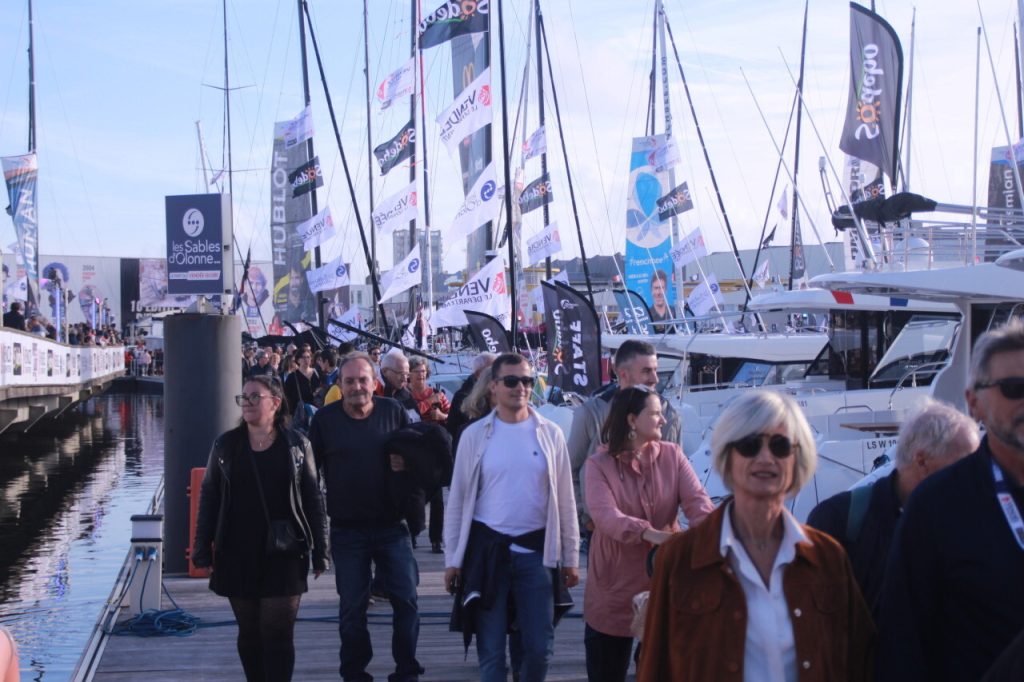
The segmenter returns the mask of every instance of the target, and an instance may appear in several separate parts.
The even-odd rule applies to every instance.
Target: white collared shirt
[[[795,642],[791,620],[783,588],[783,575],[786,566],[794,560],[796,544],[808,541],[800,525],[787,509],[782,512],[784,534],[766,587],[756,567],[736,535],[731,522],[731,509],[726,509],[720,540],[720,553],[729,562],[743,590],[747,608],[747,626],[744,650],[744,682],[796,682],[798,678]]]

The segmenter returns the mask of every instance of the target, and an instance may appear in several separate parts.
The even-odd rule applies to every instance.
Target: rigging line
[[[370,261],[370,251],[358,206],[358,202],[342,143],[340,132],[335,115],[333,104],[327,84],[323,63],[317,39],[311,22],[307,2],[302,3],[309,28],[310,38],[314,49],[317,65],[321,79],[339,152],[344,168],[350,197],[354,207],[355,215],[370,273],[370,278],[375,299],[378,303],[381,315],[384,316],[384,323],[386,335],[390,335],[390,330],[386,319],[386,315],[383,304],[379,303],[381,296],[378,280],[373,276],[373,267]]]
[[[10,94],[12,89],[16,71],[20,71],[20,66],[17,59],[11,60],[11,68],[4,100],[5,103],[2,114],[0,114],[0,139],[2,139],[4,128],[5,130],[7,116],[9,109],[8,104],[13,101]],[[21,13],[18,22],[18,34],[14,45],[16,52],[22,51],[22,40],[27,23],[27,4],[23,3]]]

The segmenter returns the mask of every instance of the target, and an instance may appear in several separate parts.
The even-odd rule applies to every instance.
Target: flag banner
[[[848,106],[839,147],[845,153],[873,164],[895,180],[898,161],[898,140],[903,62],[902,48],[897,34],[887,22],[870,10],[851,2],[850,45],[851,80]]]
[[[294,198],[288,180],[289,170],[304,164],[308,159],[306,145],[295,145],[287,149],[283,138],[275,136],[271,160],[270,215],[270,240],[272,252],[272,292],[273,315],[267,318],[266,334],[281,335],[288,329],[282,323],[314,319],[317,313],[316,298],[306,285],[304,274],[312,260],[294,226],[310,219],[313,214],[309,196]]]
[[[650,313],[645,302],[636,292],[628,292],[624,290],[614,290],[613,293],[620,312],[621,318],[626,326],[626,332],[630,334],[651,334]]]
[[[541,232],[527,240],[527,257],[526,262],[528,266],[536,263],[544,259],[560,253],[562,249],[560,238],[556,223],[551,223],[542,230]]]
[[[657,200],[666,194],[669,188],[667,173],[658,172],[649,162],[649,155],[652,150],[664,145],[664,134],[633,139],[630,161],[630,175],[627,192],[625,274],[625,288],[640,293],[649,307],[653,305],[652,282],[656,280],[665,284],[664,299],[670,302],[675,300],[674,285],[671,277],[661,277],[666,273],[672,272],[670,225],[659,220],[657,214]]]
[[[769,247],[774,240],[776,233],[777,228],[778,224],[775,224],[769,234],[766,236],[761,245],[762,249]]]
[[[1007,226],[1019,223],[1021,213],[1020,194],[1013,169],[1013,157],[1008,146],[992,148],[988,190],[988,207],[996,209],[1008,209],[1015,212],[1015,215],[994,215],[986,219],[986,224],[995,227]],[[984,260],[991,261],[995,259],[996,254],[1006,250],[1011,244],[1008,237],[1000,235],[1001,230],[992,230],[993,234],[985,236],[984,241],[986,246]],[[1018,173],[1024,178],[1024,152],[1019,143],[1013,147],[1018,165]]]
[[[523,142],[522,149],[522,158],[523,162],[547,152],[545,126],[541,126]]]
[[[708,314],[718,303],[719,307],[723,302],[718,281],[714,274],[709,274],[707,280],[703,280],[696,286],[692,290],[686,300],[689,307],[696,317],[704,316]]]
[[[315,293],[331,289],[337,289],[349,284],[349,275],[348,268],[342,261],[342,257],[340,256],[334,260],[320,267],[307,271],[306,274],[310,290]]]
[[[545,173],[541,177],[527,185],[519,196],[517,202],[519,206],[521,213],[525,214],[542,206],[549,203],[553,200],[553,192],[550,180],[549,174]]]
[[[764,288],[770,279],[770,262],[766,257],[763,263],[758,267],[753,276],[753,280],[759,288]]]
[[[681,162],[681,158],[678,149],[674,139],[667,138],[663,135],[653,136],[661,139],[659,145],[649,150],[647,154],[647,165],[654,167],[655,172],[660,173],[665,171]]]
[[[414,120],[410,120],[398,133],[389,140],[374,149],[374,155],[381,169],[381,176],[385,175],[393,168],[402,161],[415,156],[416,129]]]
[[[492,123],[491,73],[488,67],[458,95],[450,106],[435,119],[441,127],[440,138],[450,154],[457,149],[464,140],[485,126]]]
[[[396,100],[414,94],[415,88],[416,65],[415,58],[411,58],[398,69],[387,76],[378,86],[376,93],[376,97],[382,111],[386,109]]]
[[[455,37],[489,31],[489,0],[445,0],[437,9],[423,17],[419,24],[419,49],[426,49],[440,45]]]
[[[312,138],[314,134],[311,107],[307,105],[298,116],[288,121],[275,123],[274,130],[275,139],[282,139],[285,149],[289,149]]]
[[[872,163],[849,155],[845,155],[844,175],[842,179],[851,203],[856,204],[864,201],[885,197],[884,177],[880,168]]]
[[[806,274],[806,264],[801,232],[798,215],[794,217],[791,252],[791,286],[793,281],[800,280],[804,278]]]
[[[557,387],[564,392],[574,392],[587,397],[601,385],[600,362],[600,327],[597,313],[586,298],[567,284],[557,282],[553,284],[543,282],[547,336],[547,347],[548,385]]]
[[[18,248],[25,271],[26,287],[24,299],[27,303],[25,313],[37,312],[39,301],[38,225],[36,191],[38,168],[36,153],[7,157],[2,157],[2,167],[10,201],[10,212],[14,225]]]
[[[788,185],[785,190],[781,194],[777,206],[777,210],[784,219],[789,220],[789,204]]]
[[[511,303],[506,284],[506,276],[505,265],[501,258],[497,257],[493,259],[466,283],[451,295],[448,299],[441,303],[433,315],[432,321],[435,327],[456,326],[464,326],[468,324],[464,310],[475,310],[490,315],[498,320],[506,330],[510,328]]]
[[[417,196],[416,185],[415,181],[410,183],[398,192],[379,201],[375,210],[371,216],[372,221],[379,237],[385,237],[391,235],[396,228],[407,226],[409,222],[417,218]]]
[[[293,199],[308,193],[315,189],[323,186],[323,179],[318,156],[314,158],[288,174],[288,180],[291,186]]]
[[[413,249],[403,260],[382,276],[381,283],[381,303],[421,283],[421,262],[418,249]]]
[[[225,173],[225,169],[221,169],[215,173],[213,177],[208,184],[211,186],[217,184]]]
[[[701,257],[706,257],[708,254],[700,228],[683,237],[678,245],[671,249],[670,253],[673,263],[676,268],[681,268]]]
[[[531,294],[531,303],[536,307],[536,311],[542,315],[545,311],[543,294],[544,292],[543,287],[535,286]],[[552,284],[556,282],[563,282],[569,285],[568,271],[562,270],[546,281]]]
[[[296,231],[303,244],[305,250],[310,251],[334,237],[336,232],[329,206],[308,220],[302,222],[296,227]]]
[[[487,314],[472,310],[465,310],[464,314],[469,325],[470,331],[478,349],[482,352],[488,352],[498,354],[513,352],[509,332],[504,328],[499,320]]]
[[[480,174],[465,198],[445,235],[446,240],[454,240],[468,236],[477,229],[498,217],[502,208],[502,201],[504,197],[504,188],[497,185],[495,165],[491,162]]]
[[[658,220],[663,221],[680,214],[693,208],[693,204],[687,182],[683,182],[682,184],[675,188],[667,195],[657,200]]]
[[[334,347],[338,347],[341,343],[352,341],[360,335],[355,332],[347,329],[331,322],[327,322],[327,326],[328,342]],[[335,319],[344,324],[360,329],[365,329],[358,307],[353,307],[340,316]]]

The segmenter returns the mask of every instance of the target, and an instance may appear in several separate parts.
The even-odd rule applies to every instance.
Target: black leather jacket
[[[192,563],[199,568],[213,566],[212,546],[221,545],[223,530],[231,493],[230,485],[232,461],[246,436],[244,424],[221,435],[213,443],[202,485],[196,530],[192,548]],[[308,546],[313,548],[312,557],[314,570],[323,572],[328,569],[329,535],[324,492],[309,441],[302,435],[287,428],[283,432],[295,465],[295,474],[292,481],[290,500],[294,520],[304,532]]]

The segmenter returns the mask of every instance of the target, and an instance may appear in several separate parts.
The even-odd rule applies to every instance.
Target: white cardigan
[[[540,415],[530,406],[530,416],[537,421],[537,439],[546,458],[549,484],[549,497],[543,563],[548,568],[579,566],[579,530],[571,474],[571,467],[564,436],[558,426]],[[446,567],[461,568],[465,552],[480,487],[481,461],[492,433],[496,410],[467,427],[460,437],[448,502],[445,508],[444,533]]]

